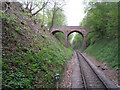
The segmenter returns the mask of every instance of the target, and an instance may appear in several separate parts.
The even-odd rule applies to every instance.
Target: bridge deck
[[[78,29],[76,30],[80,29],[84,29],[84,27],[80,26],[64,26],[60,27],[58,26],[54,26],[50,29],[55,30],[65,30],[74,29]]]

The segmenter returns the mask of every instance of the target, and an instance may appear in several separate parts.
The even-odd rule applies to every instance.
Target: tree
[[[66,23],[64,22],[65,20],[64,20],[65,19],[65,17],[62,11],[62,7],[65,5],[64,0],[62,2],[59,3],[59,2],[53,2],[53,7],[52,10],[50,10],[51,12],[48,13],[49,15],[52,15],[50,16],[51,17],[51,23],[48,24],[50,25],[50,30],[52,28],[52,26],[56,24],[56,26],[61,26],[64,25],[63,23]],[[59,21],[59,24],[56,24]],[[57,20],[57,22],[55,22]],[[64,21],[62,22],[62,20]],[[59,18],[60,18],[60,19]],[[58,19],[59,19],[59,20]],[[60,22],[61,21],[61,22]]]
[[[33,1],[29,0],[25,1],[27,0],[23,0],[24,4],[24,7],[28,10],[29,14],[30,12],[32,16],[35,16],[36,14],[36,16],[41,18],[42,20],[43,18],[43,23],[46,23],[44,24],[48,23],[48,25],[46,26],[49,26],[50,28],[56,23],[56,19],[58,22],[57,17],[60,21],[60,22],[60,23],[59,24],[56,24],[58,25],[65,25],[65,21],[64,18],[65,20],[65,17],[63,13],[62,9],[65,4],[65,0],[35,0]],[[61,20],[62,22],[62,19],[64,24],[62,24],[60,24],[61,23],[62,23]],[[48,17],[48,22],[47,21],[46,17],[47,19]]]
[[[94,40],[97,40],[101,38],[113,38],[118,37],[117,33],[118,21],[118,6],[117,2],[94,2],[96,3],[92,2],[94,3],[89,3],[89,4],[86,11],[87,13],[87,14],[83,20],[81,24],[82,25],[85,27],[87,27],[93,30],[95,32],[91,33],[93,35],[89,35],[94,43],[93,39],[94,37]]]
[[[62,26],[66,25],[66,18],[62,10],[59,9],[55,14],[52,13],[55,13],[51,11],[53,10],[51,10],[47,12],[48,16],[48,25],[51,29],[52,26]]]
[[[30,0],[26,0],[28,1],[24,1],[25,10],[26,8],[30,14],[31,12],[32,17],[33,16],[37,14],[44,9],[47,5],[49,1],[50,0],[45,1],[47,0],[36,0],[32,1]]]

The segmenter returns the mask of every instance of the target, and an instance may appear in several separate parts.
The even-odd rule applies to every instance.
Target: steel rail
[[[85,57],[85,56],[78,51],[76,51],[79,60],[80,59],[79,55],[81,55],[83,58],[87,63],[89,66],[104,86],[105,88],[106,89],[108,90],[109,89],[115,88],[116,90],[118,90],[118,87],[112,83],[112,81],[110,80],[104,74],[104,73],[97,69],[97,67],[92,63],[88,60],[88,58]],[[87,88],[87,82],[85,82],[86,83],[86,86],[85,87]],[[85,80],[85,76],[82,76],[84,78],[84,80],[87,81]],[[80,64],[80,68],[82,69]],[[82,73],[83,73],[83,70],[82,70]],[[79,61],[80,61],[80,60]],[[83,81],[84,82],[84,81]]]
[[[91,69],[100,81],[104,86],[105,88],[105,90],[107,89],[108,90],[106,86],[103,82],[102,80],[101,82],[101,80],[96,73],[91,66],[81,54],[81,53],[78,52],[78,54],[82,56],[82,57]],[[87,83],[87,82],[86,81],[86,83]]]
[[[79,61],[79,63],[80,71],[83,82],[83,86],[84,90],[87,90],[87,83],[86,82],[88,81],[86,81],[84,73],[82,67],[81,68],[80,58],[76,50],[77,57]]]

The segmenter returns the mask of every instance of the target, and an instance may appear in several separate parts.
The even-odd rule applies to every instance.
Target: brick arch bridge
[[[51,32],[53,35],[57,32],[61,32],[64,33],[66,40],[65,38],[66,47],[68,47],[68,37],[71,33],[76,32],[80,33],[81,34],[83,39],[82,40],[82,49],[85,50],[86,48],[86,36],[88,33],[85,29],[84,27],[78,26],[66,26],[60,27],[54,26],[51,28]]]

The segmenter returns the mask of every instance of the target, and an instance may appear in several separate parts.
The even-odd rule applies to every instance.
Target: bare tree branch
[[[28,12],[32,14],[32,16],[36,15],[37,14],[42,10],[45,8],[49,1],[50,0],[48,0],[43,3],[39,1],[39,2],[34,1],[30,1],[28,0],[24,2],[25,8],[26,10],[27,8]],[[36,7],[38,10],[36,12]],[[35,13],[32,12],[33,10],[34,12]],[[42,1],[43,0],[41,0],[41,1]],[[40,8],[40,6],[41,6],[41,7]]]
[[[34,16],[35,15],[45,8],[49,1],[49,0],[46,1],[48,2],[44,2],[44,3],[40,9],[31,15]]]
[[[36,7],[36,6],[32,8],[31,11],[32,13],[32,9],[33,11]]]
[[[29,10],[31,14],[31,10],[33,6],[33,2],[30,2],[30,9]]]
[[[30,3],[30,2],[27,1],[26,5],[26,9],[28,9],[28,7]]]

